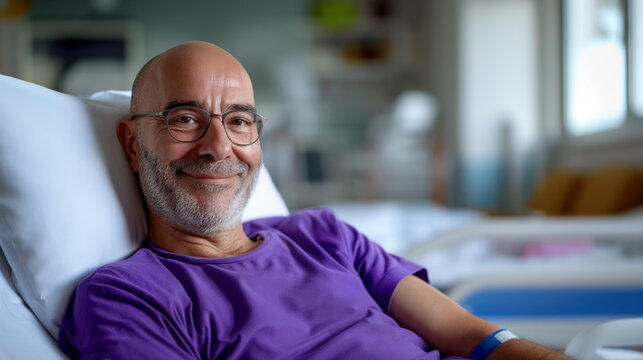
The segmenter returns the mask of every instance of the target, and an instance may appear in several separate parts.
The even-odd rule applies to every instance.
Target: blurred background
[[[107,89],[129,89],[136,72],[149,58],[179,43],[200,39],[220,45],[239,59],[253,78],[258,112],[269,119],[262,140],[265,161],[290,210],[325,205],[393,253],[405,255],[429,267],[434,284],[481,316],[502,318],[500,323],[551,346],[561,347],[584,325],[612,318],[643,315],[643,114],[643,0],[278,0],[201,1],[85,0],[0,0],[0,72],[77,96]],[[483,276],[520,286],[494,294],[468,292],[483,280],[483,289],[496,289]],[[430,240],[444,231],[477,228],[487,231],[465,233],[474,240]],[[449,243],[457,246],[439,252],[430,246]],[[520,292],[526,282],[533,285],[527,292]],[[538,295],[529,291],[550,287]],[[501,242],[489,242],[500,233]],[[587,288],[589,279],[599,282]],[[514,304],[527,304],[521,311]]]
[[[637,1],[601,0],[341,0],[225,1],[59,0],[1,0],[0,5],[0,72],[69,93],[84,94],[109,88],[128,90],[138,68],[148,59],[171,46],[190,40],[208,40],[228,50],[246,66],[255,84],[258,110],[270,119],[263,142],[265,161],[291,209],[347,200],[429,200],[443,205],[516,212],[526,210],[535,185],[553,166],[590,167],[613,162],[643,162],[640,143],[643,138],[643,73],[641,64],[641,4]]]

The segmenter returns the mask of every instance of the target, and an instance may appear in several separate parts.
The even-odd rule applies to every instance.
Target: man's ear
[[[119,121],[117,128],[117,136],[122,147],[128,159],[131,168],[134,172],[138,172],[139,168],[139,148],[138,143],[139,139],[137,138],[138,134],[133,121],[126,117],[122,117]]]

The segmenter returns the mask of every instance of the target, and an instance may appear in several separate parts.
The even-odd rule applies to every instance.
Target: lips
[[[204,161],[200,159],[181,159],[170,162],[170,166],[175,170],[178,175],[184,175],[197,181],[201,182],[217,184],[224,184],[232,182],[239,177],[243,177],[248,172],[248,165],[237,160],[228,159],[215,162]]]
[[[237,176],[236,174],[212,174],[198,173],[194,173],[182,172],[185,174],[198,179],[218,179],[229,178]]]
[[[222,174],[218,173],[214,174],[210,173],[194,173],[190,172],[180,171],[179,174],[184,175],[190,178],[194,179],[199,182],[210,184],[225,185],[229,184],[236,180],[239,174]]]

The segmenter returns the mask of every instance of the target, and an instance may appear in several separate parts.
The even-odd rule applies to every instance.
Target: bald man
[[[261,163],[260,134],[264,119],[256,113],[251,80],[241,64],[223,49],[205,42],[190,42],[173,48],[150,60],[140,71],[133,85],[131,117],[120,122],[117,133],[131,167],[138,176],[148,211],[149,239],[131,258],[99,268],[77,286],[59,330],[59,345],[71,358],[90,359],[440,359],[440,354],[488,359],[566,359],[563,355],[524,341],[470,314],[428,284],[426,271],[416,264],[388,254],[326,210],[302,210],[291,215],[241,223],[241,214],[254,186]]]

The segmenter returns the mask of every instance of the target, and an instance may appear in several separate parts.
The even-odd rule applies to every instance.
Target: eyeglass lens
[[[193,141],[199,138],[204,133],[211,115],[203,109],[190,107],[180,107],[170,111],[167,115],[167,126],[172,136],[179,141]],[[252,112],[242,111],[233,111],[235,112],[226,113],[222,120],[228,138],[233,142],[240,145],[251,144],[258,140],[260,133],[263,119],[258,115]]]

